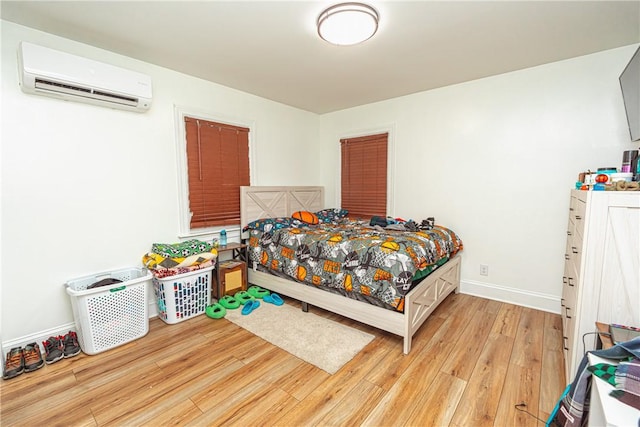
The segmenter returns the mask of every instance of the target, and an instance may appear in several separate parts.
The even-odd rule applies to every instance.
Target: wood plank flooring
[[[313,312],[373,334],[376,338],[337,373],[331,375],[299,359],[224,319],[214,320],[201,316],[173,325],[167,325],[158,319],[152,319],[147,336],[128,344],[93,356],[82,354],[0,383],[0,426],[44,425],[87,426],[152,426],[167,425],[206,426],[210,425],[253,426],[542,426],[534,417],[515,408],[516,404],[525,403],[528,411],[545,421],[564,388],[560,316],[522,307],[456,293],[448,297],[416,334],[410,355],[402,355],[402,338],[312,307]],[[289,304],[300,307],[295,300],[285,300]]]

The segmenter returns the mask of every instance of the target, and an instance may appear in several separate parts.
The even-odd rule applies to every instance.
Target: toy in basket
[[[84,353],[91,355],[122,345],[146,335],[149,329],[147,295],[147,285],[151,280],[152,276],[145,268],[125,268],[118,270],[101,273],[70,280],[66,284],[66,290],[70,297],[80,346]],[[112,284],[96,287],[90,287],[100,282],[107,283],[104,279],[111,279]]]
[[[173,324],[204,313],[210,301],[210,296],[211,282],[213,266],[182,274],[161,278],[153,277],[153,287],[157,302],[158,316],[164,321],[169,324]]]

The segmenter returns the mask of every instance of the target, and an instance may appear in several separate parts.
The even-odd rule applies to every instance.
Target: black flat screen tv
[[[632,141],[640,140],[640,47],[639,47],[622,73],[619,78],[620,84],[622,91],[625,109],[631,137]]]

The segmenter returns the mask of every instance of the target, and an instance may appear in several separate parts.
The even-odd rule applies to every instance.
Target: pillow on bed
[[[340,220],[348,215],[348,210],[339,208],[334,208],[330,209],[324,209],[319,211],[315,213],[321,223],[329,223]]]
[[[295,219],[307,224],[315,225],[319,223],[319,218],[314,213],[306,211],[295,211],[291,216]]]
[[[264,232],[268,232],[274,230],[290,227],[292,223],[292,219],[287,217],[280,217],[276,218],[263,218],[253,221],[244,227],[244,231],[251,229],[259,230]]]

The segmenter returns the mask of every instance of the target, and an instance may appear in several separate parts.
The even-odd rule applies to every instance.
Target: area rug
[[[243,328],[305,361],[331,374],[336,372],[364,348],[375,336],[311,313],[286,304],[278,306],[261,301],[260,306],[248,315],[241,315],[241,308],[227,311],[225,318]]]

